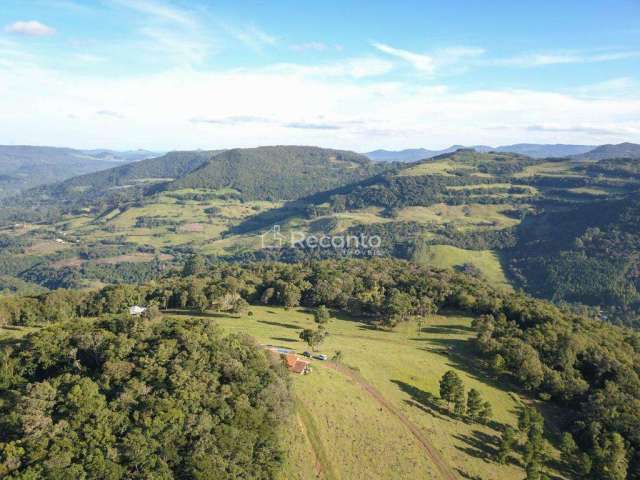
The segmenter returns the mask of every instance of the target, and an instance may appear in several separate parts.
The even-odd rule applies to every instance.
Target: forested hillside
[[[384,170],[384,166],[374,164],[364,156],[351,152],[312,147],[292,146],[276,146],[251,149],[237,149],[226,151],[214,157],[197,169],[165,187],[174,190],[187,188],[210,189],[231,188],[238,191],[244,200],[291,200],[358,181]]]
[[[281,383],[246,340],[220,338],[206,321],[203,325],[180,321],[126,320],[126,309],[134,302],[166,308],[243,312],[249,304],[316,307],[323,306],[368,321],[371,328],[392,330],[411,320],[452,309],[475,317],[477,364],[547,401],[555,402],[572,412],[557,428],[567,433],[562,438],[562,470],[571,478],[601,480],[637,479],[640,473],[640,409],[640,334],[560,309],[544,301],[495,289],[482,280],[454,271],[431,269],[393,260],[330,261],[295,264],[256,263],[246,266],[220,265],[210,270],[194,258],[183,273],[146,286],[112,286],[93,293],[56,292],[37,297],[10,297],[0,300],[0,318],[12,325],[33,325],[74,320],[29,336],[12,349],[4,349],[0,379],[5,411],[15,413],[2,416],[2,466],[7,474],[53,472],[66,467],[82,472],[84,468],[99,468],[116,478],[153,472],[172,472],[190,475],[202,467],[214,472],[232,465],[241,472],[255,463],[259,478],[270,478],[266,473],[278,463],[274,444],[261,441],[271,436],[283,396]],[[62,444],[57,431],[85,442],[97,430],[105,433],[81,452],[72,444]],[[228,450],[214,432],[240,435],[242,451]],[[527,469],[545,470],[545,453],[523,458]],[[223,422],[195,422],[202,427],[196,432],[183,431],[185,426],[207,414]],[[237,424],[234,416],[219,416],[229,408],[242,410],[250,421]],[[78,317],[116,315],[94,324]],[[139,464],[148,448],[154,449],[153,462]],[[143,391],[154,401],[135,402]],[[251,449],[259,435],[262,454]],[[250,401],[233,402],[238,394]]]
[[[624,317],[625,310],[637,310],[640,299],[640,197],[636,194],[622,200],[601,201],[529,217],[517,228],[518,244],[509,252],[513,269],[526,287],[535,295],[564,301],[584,303],[588,305],[617,306],[619,310],[609,316],[613,318]]]

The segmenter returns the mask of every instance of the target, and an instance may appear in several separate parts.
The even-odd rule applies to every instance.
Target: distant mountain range
[[[609,144],[600,146],[587,152],[572,156],[575,158],[579,159],[596,161],[608,159],[619,158],[640,159],[640,145],[631,143],[622,143],[615,145]]]
[[[389,161],[412,162],[435,157],[439,155],[451,153],[461,148],[470,148],[475,150],[480,153],[494,152],[515,153],[529,156],[533,158],[562,157],[584,154],[596,148],[594,145],[547,144],[532,144],[523,143],[511,145],[495,147],[483,145],[474,145],[470,146],[454,145],[448,148],[441,150],[432,150],[421,148],[408,149],[399,151],[377,150],[370,152],[364,154],[371,159],[377,161]]]
[[[28,146],[0,146],[0,197],[6,197],[27,189],[67,179],[75,176],[106,169],[111,167],[115,164],[127,163],[153,157],[159,154],[144,150],[127,151],[121,152],[110,150],[79,150],[68,148]]]

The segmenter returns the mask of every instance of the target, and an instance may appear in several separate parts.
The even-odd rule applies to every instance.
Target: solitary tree
[[[497,458],[496,459],[498,463],[502,464],[506,464],[509,456],[512,452],[516,441],[516,435],[515,431],[511,426],[507,426],[503,432],[500,441],[498,448]]]
[[[445,373],[440,381],[440,398],[445,401],[446,401],[449,407],[453,403],[455,406],[455,410],[458,415],[461,409],[464,414],[464,386],[462,381],[456,372],[452,370],[450,370]]]
[[[330,314],[329,310],[326,306],[322,305],[321,304],[314,312],[314,321],[319,325],[324,325],[328,322],[330,318]]]
[[[477,390],[472,388],[468,393],[467,398],[467,415],[474,421],[478,421],[480,417],[480,414],[483,408],[483,403],[482,398],[480,394]]]
[[[479,422],[486,425],[491,420],[493,416],[493,412],[491,404],[487,401],[486,400],[483,404],[481,409],[479,413]]]
[[[299,338],[306,342],[310,346],[313,351],[316,351],[318,346],[323,342],[327,334],[327,332],[320,326],[317,330],[309,329],[305,329],[300,333]]]

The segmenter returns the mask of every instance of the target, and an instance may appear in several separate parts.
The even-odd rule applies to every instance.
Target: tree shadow
[[[238,318],[231,315],[227,313],[221,312],[212,312],[208,311],[202,312],[194,310],[185,310],[173,309],[163,310],[164,314],[179,316],[201,317],[210,318]]]
[[[470,456],[484,460],[486,462],[492,462],[498,451],[498,447],[499,437],[485,433],[479,430],[474,430],[470,435],[464,434],[458,434],[453,437],[461,441],[467,446],[464,447],[456,446],[457,449]]]
[[[432,353],[442,354],[446,356],[448,360],[447,364],[451,367],[465,372],[470,377],[494,387],[508,392],[513,391],[522,391],[517,386],[503,378],[494,376],[489,374],[481,362],[478,362],[478,355],[475,347],[471,341],[459,339],[433,338],[428,340],[433,344],[442,348],[438,349],[423,349]]]
[[[291,329],[300,330],[302,327],[298,325],[287,323],[272,321],[262,320],[258,320],[258,323],[266,324],[271,326],[275,326],[285,328]]]
[[[463,479],[468,480],[483,480],[481,476],[475,475],[469,474],[471,473],[466,472],[459,468],[455,468],[456,471]]]
[[[452,413],[440,404],[439,399],[432,394],[400,380],[391,380],[391,382],[397,385],[404,393],[408,394],[412,398],[409,400],[405,400],[406,403],[419,409],[441,420],[452,421]]]
[[[441,334],[450,335],[458,333],[470,333],[474,332],[474,329],[468,326],[462,325],[450,324],[452,325],[428,325],[421,328],[420,331],[421,333],[430,334]]]
[[[293,339],[284,337],[270,337],[271,340],[283,342],[294,342],[294,343],[298,341],[297,339]]]

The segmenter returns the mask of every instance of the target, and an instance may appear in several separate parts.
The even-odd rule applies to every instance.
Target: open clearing
[[[504,288],[512,288],[503,268],[499,258],[498,253],[492,250],[468,250],[448,245],[429,245],[422,248],[419,252],[418,256],[412,260],[424,265],[428,265],[440,268],[449,268],[469,264],[474,265],[491,284],[495,286],[500,286]]]
[[[342,351],[343,363],[336,369],[328,362],[313,361],[313,371],[310,375],[292,377],[298,413],[286,430],[287,463],[281,479],[391,479],[424,478],[429,479],[472,478],[486,480],[520,480],[524,475],[522,469],[514,465],[500,466],[491,460],[499,434],[494,428],[455,420],[437,400],[439,378],[449,369],[455,369],[463,379],[467,389],[476,388],[493,406],[495,420],[500,424],[515,424],[517,409],[521,402],[519,396],[479,370],[472,354],[470,319],[453,315],[431,317],[419,334],[414,323],[403,324],[394,332],[385,332],[350,318],[333,318],[328,325],[329,336],[320,350],[330,356],[337,351]],[[312,314],[302,309],[285,310],[275,307],[251,306],[252,315],[232,316],[215,313],[201,314],[215,317],[224,331],[249,333],[260,342],[293,349],[301,353],[309,348],[297,338],[300,330],[313,327]],[[443,463],[440,468],[428,452],[429,447]],[[190,312],[168,312],[174,314],[199,316]],[[453,472],[453,477],[447,476],[446,471]]]

